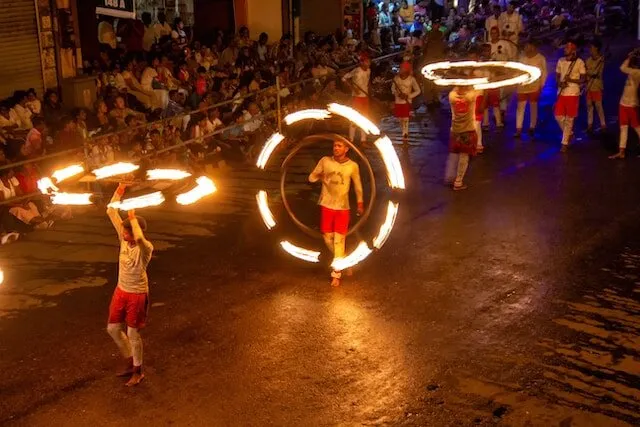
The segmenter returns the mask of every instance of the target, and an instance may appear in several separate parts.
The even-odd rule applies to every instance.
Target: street
[[[115,286],[118,250],[116,234],[101,208],[78,210],[74,219],[1,248],[0,257],[6,280],[0,290],[0,425],[31,426],[243,426],[398,425],[423,426],[619,426],[640,424],[640,193],[639,159],[632,155],[622,161],[611,161],[602,141],[583,137],[584,117],[577,121],[578,140],[566,155],[559,152],[559,130],[550,113],[555,91],[552,72],[541,102],[541,129],[536,139],[513,140],[514,103],[505,130],[485,134],[486,152],[471,162],[467,191],[454,192],[442,182],[447,153],[448,113],[431,114],[426,127],[414,119],[409,148],[397,147],[408,183],[396,226],[384,249],[368,258],[340,288],[330,288],[327,267],[306,265],[282,253],[278,236],[267,232],[254,204],[258,188],[279,189],[279,176],[263,176],[246,165],[214,177],[220,191],[197,206],[149,209],[143,213],[149,224],[148,237],[156,248],[150,267],[151,307],[148,327],[144,331],[146,381],[132,390],[113,374],[120,355],[105,329],[109,300]],[[329,151],[310,150],[297,162],[288,194],[297,195],[296,205],[307,218],[315,218],[317,189],[304,182],[315,160]],[[624,79],[612,60],[605,109],[613,119]],[[382,127],[397,142],[401,136],[397,123],[389,118]],[[380,186],[385,179],[379,161],[373,163]]]

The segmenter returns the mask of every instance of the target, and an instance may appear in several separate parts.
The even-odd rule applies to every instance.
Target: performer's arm
[[[152,245],[145,237],[137,219],[135,216],[135,211],[133,210],[128,211],[128,215],[134,239],[140,249],[142,256],[146,257],[150,255],[153,249]]]
[[[356,195],[358,208],[357,211],[360,216],[364,211],[363,193],[363,189],[358,164],[354,162],[354,166],[351,178],[352,178],[354,184],[354,188]]]
[[[420,95],[421,91],[420,87],[415,78],[412,77],[412,91],[409,95],[409,99],[413,99]]]
[[[623,63],[620,68],[621,71],[626,74],[631,75],[631,76],[640,78],[640,69],[635,69],[630,67],[629,64],[630,60],[628,57]]]
[[[122,231],[122,224],[123,222],[117,208],[107,207],[107,214],[117,232],[119,239],[122,239],[121,233]],[[121,199],[124,194],[126,186],[124,184],[120,184],[114,193],[110,202],[113,203],[121,200]]]
[[[354,69],[350,71],[343,76],[342,79],[343,82],[346,82],[352,79],[355,71],[355,69]]]
[[[539,82],[540,80],[540,82],[539,86],[541,90],[544,86],[548,75],[547,70],[547,65],[546,58],[543,58],[543,59],[540,64],[541,76]]]
[[[318,162],[318,163],[315,168],[311,173],[309,176],[309,182],[313,183],[317,182],[322,179],[324,172],[323,168],[324,158]]]

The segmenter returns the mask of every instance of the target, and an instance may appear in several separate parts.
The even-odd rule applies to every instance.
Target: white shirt
[[[25,129],[32,129],[33,127],[31,118],[33,114],[28,108],[23,107],[19,104],[16,104],[13,108],[20,122],[20,128]]]
[[[153,245],[145,240],[146,247],[141,248],[142,243],[138,243],[131,247],[128,242],[121,240],[119,259],[119,263],[118,286],[126,292],[135,293],[148,293],[149,289],[146,269],[151,259],[153,250]]]
[[[495,61],[508,61],[514,59],[516,55],[516,50],[513,44],[506,40],[499,40],[496,42],[491,42],[491,59]]]
[[[560,75],[560,79],[558,81],[558,85],[569,78],[573,79],[577,79],[586,74],[586,67],[584,61],[577,57],[572,69],[572,61],[568,60],[564,57],[559,59],[556,68],[556,73]],[[580,96],[580,85],[576,83],[568,83],[568,86],[561,91],[559,95],[566,96]],[[571,75],[567,77],[570,68],[571,68]]]
[[[523,29],[522,19],[520,15],[515,11],[511,14],[505,11],[501,14],[499,18],[500,28],[500,32],[506,31],[508,33],[515,33],[507,36],[510,40],[517,43],[518,40],[518,36]]]
[[[9,109],[9,118],[3,117],[5,116],[0,115],[0,128],[16,126],[19,127],[21,126],[21,122],[20,119],[17,114],[13,109]]]
[[[358,204],[363,202],[363,193],[358,164],[350,159],[343,163],[338,162],[329,156],[325,156],[319,162],[309,177],[309,182],[316,182],[322,179],[322,185],[321,194],[318,203],[319,205],[332,210],[349,210],[349,193],[352,179]]]
[[[143,72],[141,78],[141,82],[140,82],[143,88],[148,91],[152,91],[153,89],[153,80],[158,77],[158,73],[155,69],[151,67],[147,67]]]
[[[395,96],[395,104],[404,104],[409,103],[416,97],[420,94],[420,88],[416,80],[413,76],[409,76],[403,80],[400,76],[394,76],[394,82],[391,88],[392,92]],[[397,95],[408,95],[408,101],[403,98]]]
[[[629,61],[627,58],[620,68],[622,72],[628,75],[620,102],[620,105],[628,107],[637,107],[640,103],[638,97],[638,87],[640,83],[640,69],[636,69],[629,67]]]
[[[352,95],[355,97],[367,97],[369,92],[369,84],[371,71],[370,69],[364,70],[359,66],[349,72],[343,77],[343,81],[351,80],[353,85],[352,90]]]
[[[528,57],[525,55],[520,56],[520,62],[527,65],[534,66],[540,69],[542,74],[540,78],[534,82],[528,85],[518,87],[518,93],[530,93],[539,92],[545,84],[547,76],[547,62],[543,55],[539,53],[532,57]]]

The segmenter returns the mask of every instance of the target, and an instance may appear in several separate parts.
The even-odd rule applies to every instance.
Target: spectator
[[[485,23],[486,39],[488,40],[492,27],[496,27],[500,28],[501,25],[500,22],[501,13],[502,11],[499,5],[494,5],[492,10],[493,14],[485,19]]]
[[[239,50],[237,41],[234,37],[230,42],[228,47],[222,51],[220,58],[220,65],[223,67],[227,67],[235,64],[239,54]]]
[[[100,44],[108,46],[111,49],[116,49],[117,45],[117,40],[113,25],[113,18],[106,16],[102,16],[98,25],[98,40]]]
[[[180,104],[179,99],[179,94],[177,90],[171,90],[169,93],[169,102],[166,109],[165,114],[166,117],[173,117],[182,114],[184,111],[184,107]]]
[[[174,21],[174,27],[171,33],[172,40],[176,42],[179,48],[182,49],[188,45],[188,39],[185,31],[184,30],[184,24],[181,18],[176,17]]]
[[[7,101],[0,102],[0,128],[8,131],[12,131],[16,130],[20,128],[21,123],[20,119],[14,109],[9,108],[9,105]]]
[[[268,34],[264,32],[260,34],[256,47],[256,51],[259,61],[263,63],[267,61],[268,59],[269,48],[268,45]]]
[[[25,153],[26,151],[28,157],[36,157],[41,156],[44,152],[44,141],[46,130],[46,125],[43,118],[39,117],[35,117],[33,120],[33,127],[27,135],[23,150]]]
[[[13,109],[18,117],[20,122],[20,129],[31,129],[33,126],[31,118],[33,114],[27,106],[27,92],[19,90],[14,92],[13,101],[15,104]]]
[[[117,128],[125,128],[126,124],[125,119],[129,116],[133,116],[144,117],[144,115],[136,112],[126,106],[124,97],[120,95],[116,97],[115,102],[114,109],[111,110],[109,114],[110,118],[114,120]]]
[[[56,135],[54,139],[54,150],[59,151],[82,147],[84,142],[77,128],[76,119],[66,116],[61,121],[62,128]]]
[[[391,14],[389,10],[389,4],[387,3],[381,3],[380,11],[378,15],[378,24],[380,28],[384,28],[391,27],[392,23],[391,16]]]
[[[141,17],[142,22],[144,25],[144,32],[142,44],[142,47],[145,52],[150,52],[152,49],[152,47],[156,41],[156,30],[152,24],[152,18],[150,12],[144,12]]]
[[[0,221],[2,228],[6,231],[23,233],[31,231],[35,229],[45,229],[49,228],[53,225],[53,221],[47,221],[43,218],[35,204],[30,201],[14,202],[8,205],[8,210],[1,209],[2,218]],[[20,188],[20,184],[11,169],[7,169],[0,171],[0,201],[8,201],[14,198],[24,195]]]
[[[152,110],[159,109],[164,109],[168,103],[168,93],[166,89],[160,81],[159,74],[157,70],[160,65],[160,61],[157,56],[156,56],[151,59],[151,64],[144,69],[141,78],[141,85],[145,93],[149,93],[152,94],[151,99],[151,104],[150,106]]]
[[[30,111],[35,115],[41,115],[42,111],[42,106],[41,102],[37,97],[35,89],[31,88],[27,92],[27,102],[26,104]]]
[[[249,29],[245,26],[244,26],[240,28],[238,35],[239,35],[239,39],[238,46],[241,48],[246,47],[251,48],[253,47],[254,43],[250,38],[250,34]]]
[[[113,126],[110,120],[108,113],[108,109],[107,105],[104,100],[97,100],[95,108],[95,113],[92,118],[88,122],[88,131],[95,131],[104,133],[109,132],[113,130]]]
[[[523,29],[522,19],[518,12],[515,11],[515,6],[513,2],[510,2],[507,7],[507,10],[501,14],[499,19],[501,34],[505,38],[516,44],[519,42],[519,36]]]
[[[143,42],[145,31],[145,26],[140,20],[134,19],[127,19],[118,23],[118,35],[127,52],[132,53],[138,53],[143,52]]]
[[[408,29],[413,24],[415,12],[413,5],[409,5],[407,0],[402,0],[401,6],[398,10],[399,15],[403,22],[405,28]]]
[[[171,37],[172,33],[172,29],[170,25],[166,21],[166,16],[164,12],[158,12],[157,18],[158,22],[154,26],[154,30],[156,42],[160,43],[162,39],[167,37]]]
[[[43,114],[48,128],[52,130],[59,129],[60,125],[60,121],[64,114],[64,110],[57,93],[54,89],[50,89],[45,92],[43,110]]]

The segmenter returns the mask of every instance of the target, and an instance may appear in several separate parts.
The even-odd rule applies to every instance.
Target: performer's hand
[[[358,202],[357,209],[357,215],[359,216],[363,215],[364,211],[364,203],[362,202]]]

